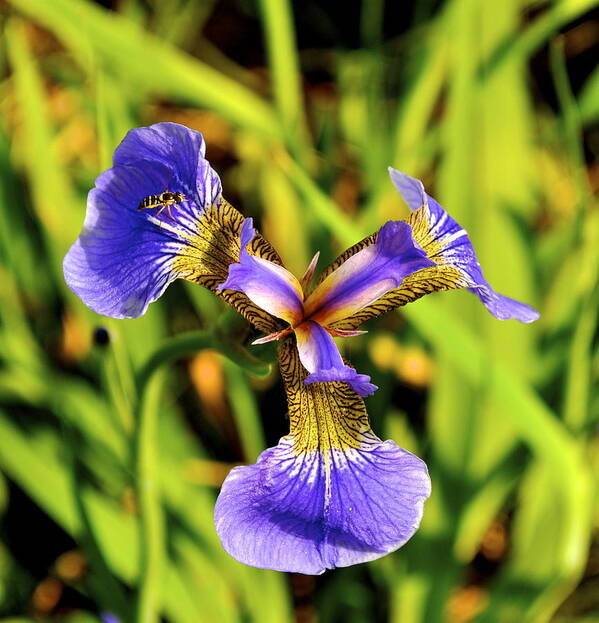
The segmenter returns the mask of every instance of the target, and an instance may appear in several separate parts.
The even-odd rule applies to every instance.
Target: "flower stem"
[[[138,396],[135,439],[136,445],[136,462],[135,471],[140,521],[140,561],[136,623],[159,623],[165,548],[165,532],[163,511],[161,501],[158,443],[158,408],[164,377],[164,366],[180,358],[207,348],[214,348],[243,368],[259,376],[267,376],[271,366],[255,358],[242,347],[232,342],[219,332],[198,331],[181,335],[169,340],[151,355],[137,377]]]
[[[159,488],[158,454],[156,445],[158,422],[158,404],[164,373],[148,374],[141,389],[138,410],[136,437],[137,446],[136,469],[137,492],[140,516],[140,554],[139,587],[136,623],[158,623],[160,619],[161,583],[164,554],[164,521]]]

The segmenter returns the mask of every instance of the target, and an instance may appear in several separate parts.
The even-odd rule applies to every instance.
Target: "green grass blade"
[[[296,47],[291,4],[288,0],[261,0],[260,3],[271,74],[272,88],[277,109],[282,125],[285,129],[291,146],[297,150],[296,154],[301,160],[305,160],[309,146],[303,99],[303,94],[301,90],[302,79],[299,66],[299,60]]]
[[[490,77],[504,65],[514,61],[524,62],[534,54],[552,35],[569,22],[574,21],[581,15],[597,6],[597,0],[557,0],[531,23],[522,33],[515,31],[506,35],[491,54],[481,73],[481,78],[485,79]]]
[[[577,235],[574,242],[576,249],[580,251],[580,265],[585,267],[582,273],[581,286],[573,298],[580,298],[578,313],[574,324],[573,337],[569,351],[564,402],[564,420],[574,432],[580,432],[586,426],[589,416],[589,403],[591,391],[591,361],[593,341],[598,317],[599,289],[596,276],[599,269],[599,219],[590,212],[592,198],[588,183],[582,136],[582,126],[577,104],[572,92],[568,77],[562,40],[558,39],[550,48],[550,55],[553,77],[563,118],[563,133],[573,180],[577,191],[578,204],[575,220]]]
[[[173,97],[215,110],[240,127],[250,129],[272,139],[280,135],[280,127],[269,105],[251,91],[198,60],[182,52],[161,38],[146,32],[135,23],[84,0],[56,0],[50,3],[43,0],[14,0],[13,5],[32,19],[54,31],[67,47],[72,48],[78,58],[89,56],[85,51],[91,49],[106,65],[114,68],[127,67],[127,78],[129,82],[155,93],[167,93]]]
[[[44,232],[48,237],[48,244],[55,255],[52,264],[58,274],[59,283],[63,283],[61,261],[64,254],[77,235],[79,226],[76,216],[74,193],[62,163],[58,158],[53,141],[54,136],[46,106],[46,100],[41,77],[28,45],[23,21],[14,17],[6,27],[6,38],[11,64],[14,72],[16,94],[23,120],[24,139],[23,143],[26,149],[24,162],[31,188],[36,215],[43,226]],[[40,161],[44,161],[44,166],[39,166]]]
[[[255,462],[258,456],[266,447],[265,441],[261,426],[260,417],[254,394],[243,371],[237,366],[224,359],[223,363],[227,380],[228,395],[230,400],[236,425],[244,452],[245,459],[249,462]]]

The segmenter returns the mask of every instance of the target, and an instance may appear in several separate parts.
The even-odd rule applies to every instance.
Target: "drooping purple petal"
[[[298,352],[303,366],[311,373],[304,381],[307,384],[315,382],[345,381],[359,396],[369,396],[379,388],[370,382],[370,377],[359,373],[352,367],[345,364],[332,337],[321,325],[313,321],[305,321],[294,329],[296,337]]]
[[[65,279],[70,288],[96,313],[119,318],[130,318],[142,315],[149,304],[160,296],[171,281],[186,272],[190,273],[189,264],[198,261],[199,251],[192,250],[201,228],[201,221],[207,208],[218,205],[221,199],[220,181],[204,157],[204,144],[202,135],[177,124],[165,123],[130,131],[115,152],[115,166],[99,176],[88,196],[86,216],[82,232],[65,257],[63,264]],[[185,199],[165,209],[161,207],[138,209],[145,198],[167,191],[183,193]],[[190,262],[176,261],[184,256],[191,257]]]
[[[498,293],[492,289],[484,276],[468,234],[433,198],[426,194],[422,182],[398,170],[389,168],[392,182],[412,211],[423,209],[427,225],[426,237],[432,252],[428,256],[438,264],[450,265],[460,269],[471,285],[468,289],[477,295],[493,316],[502,320],[514,318],[524,323],[534,322],[541,315],[534,309],[528,305]]]
[[[344,262],[316,287],[305,303],[306,317],[313,319],[323,325],[329,325],[348,317],[372,303],[389,291],[398,287],[406,276],[434,264],[414,241],[410,225],[400,221],[386,223],[379,231],[376,243],[361,250]]]
[[[379,558],[401,547],[413,534],[419,525],[425,499],[430,495],[430,482],[425,463],[391,441],[373,443],[361,448],[298,451],[293,434],[281,439],[279,445],[264,452],[253,465],[234,468],[224,482],[215,510],[216,529],[225,550],[240,562],[260,568],[307,574],[321,574],[327,569],[347,566]]]
[[[234,290],[243,292],[257,305],[269,313],[292,324],[300,321],[303,313],[303,293],[300,283],[291,273],[281,266],[264,259],[248,253],[247,248],[256,235],[252,218],[247,218],[243,224],[240,237],[240,244],[241,248],[239,262],[230,265],[227,280],[219,286],[217,290]]]

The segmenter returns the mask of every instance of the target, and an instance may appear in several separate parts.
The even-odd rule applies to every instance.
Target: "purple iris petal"
[[[231,264],[227,280],[220,285],[216,290],[234,290],[243,292],[257,305],[272,315],[283,319],[292,324],[300,321],[303,314],[303,294],[301,286],[297,279],[283,267],[262,258],[248,254],[247,247],[256,235],[252,218],[247,218],[243,223],[240,236],[240,254],[239,263]]]
[[[297,451],[294,445],[294,435],[282,438],[278,446],[266,450],[254,465],[234,468],[225,481],[215,507],[216,530],[226,551],[240,562],[260,568],[308,574],[322,574],[327,568],[342,567],[377,559],[401,547],[413,534],[419,525],[425,499],[430,495],[430,482],[425,463],[391,441],[371,443],[361,448]]]
[[[218,176],[205,158],[205,144],[202,134],[177,123],[164,122],[145,127],[130,130],[115,151],[113,159],[115,165],[130,165],[142,160],[162,163],[173,170],[172,184],[177,187],[168,190],[179,190],[193,200],[197,206],[204,207],[216,203],[221,193],[221,184]]]
[[[148,305],[159,297],[171,281],[182,275],[174,269],[175,260],[191,247],[206,208],[217,204],[220,199],[220,181],[204,157],[204,144],[201,134],[175,124],[165,123],[130,131],[115,153],[115,166],[99,176],[88,196],[86,216],[82,232],[65,257],[63,265],[66,283],[90,308],[100,314],[120,318],[138,317],[146,311]],[[186,199],[160,212],[160,206],[148,209],[137,209],[145,198],[162,193],[166,190],[183,193]]]
[[[298,352],[303,366],[311,373],[304,381],[304,383],[339,381],[346,382],[359,396],[369,396],[379,388],[370,382],[370,377],[366,375],[357,373],[354,368],[345,364],[332,337],[322,326],[313,321],[305,321],[295,328]]]
[[[324,325],[328,325],[348,317],[372,303],[389,291],[400,286],[404,278],[414,272],[435,265],[413,239],[411,226],[403,221],[387,222],[379,231],[376,242],[350,257],[317,286],[305,303],[306,315]]]
[[[65,257],[63,264],[65,279],[72,291],[97,313],[117,318],[138,317],[145,312],[149,303],[157,299],[176,275],[172,269],[172,261],[181,251],[183,243],[172,239],[170,234],[131,209],[130,197],[135,197],[134,202],[155,192],[156,187],[163,186],[171,177],[171,171],[164,165],[146,162],[142,166],[132,167],[115,166],[100,177],[98,187],[89,191],[86,218],[82,232]]]
[[[422,182],[398,170],[389,167],[392,182],[412,211],[416,210],[424,206],[428,207],[428,217],[430,228],[430,235],[441,245],[441,249],[435,254],[442,259],[442,263],[451,265],[461,270],[472,285],[468,289],[479,297],[493,316],[502,320],[514,318],[524,323],[534,322],[540,315],[535,309],[528,305],[498,293],[492,289],[483,274],[468,234],[433,198],[426,194]]]

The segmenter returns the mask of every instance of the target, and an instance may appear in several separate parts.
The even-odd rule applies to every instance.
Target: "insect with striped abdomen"
[[[179,204],[186,200],[185,194],[178,192],[171,192],[166,190],[158,195],[151,195],[144,198],[137,207],[137,211],[159,207],[159,209],[154,216],[159,216],[166,208],[170,218],[174,219],[171,210],[172,206]]]

